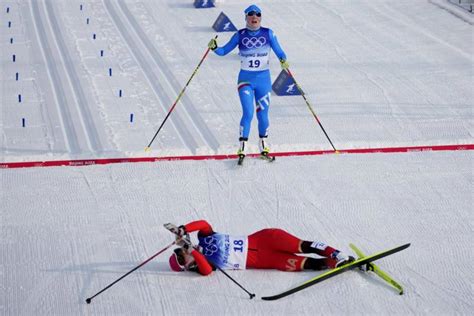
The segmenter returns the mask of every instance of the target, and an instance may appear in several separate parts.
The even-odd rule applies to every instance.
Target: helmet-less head
[[[195,266],[195,262],[194,257],[190,254],[186,253],[183,248],[175,248],[169,259],[169,263],[170,267],[172,270],[177,272],[189,270]]]

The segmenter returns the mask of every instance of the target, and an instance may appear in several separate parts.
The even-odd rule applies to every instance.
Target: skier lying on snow
[[[198,220],[178,227],[172,224],[164,224],[166,228],[176,234],[176,244],[180,247],[175,249],[169,260],[170,268],[175,271],[194,271],[207,276],[214,270],[213,265],[223,269],[276,269],[284,271],[319,270],[338,267],[347,263],[354,261],[354,257],[345,255],[338,250],[320,242],[304,241],[280,229],[273,228],[260,230],[248,236],[234,236],[214,232],[209,223],[204,220]],[[198,231],[199,245],[193,246],[190,240],[189,233]],[[325,258],[313,258],[295,255],[311,253],[319,255]]]

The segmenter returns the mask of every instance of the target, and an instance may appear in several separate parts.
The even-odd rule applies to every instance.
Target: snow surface
[[[240,169],[231,161],[184,161],[80,167],[62,167],[1,170],[0,315],[153,314],[279,315],[350,314],[470,314],[473,308],[472,244],[473,240],[473,151],[385,154],[332,155],[280,158],[272,165],[252,158]],[[235,0],[219,1],[217,8],[195,10],[190,0],[1,1],[1,162],[140,156],[199,61],[214,33],[210,27],[223,10],[238,28],[243,27],[243,9],[249,4]],[[289,1],[257,1],[264,11],[263,25],[273,28],[288,56],[291,68],[337,149],[430,145],[473,144],[474,33],[472,21],[441,1]],[[368,254],[411,241],[411,247],[378,263],[406,288],[402,297],[374,275],[352,271],[279,301],[249,300],[247,295],[220,272],[205,278],[193,273],[172,273],[167,266],[168,251],[86,304],[85,300],[169,244],[173,237],[161,227],[164,222],[182,223],[206,218],[218,231],[245,235],[266,227],[281,227],[304,239],[322,241],[348,252],[351,241]],[[223,58],[210,53],[152,147],[151,156],[235,153],[241,112],[236,89],[239,61],[235,52]],[[329,144],[301,97],[273,97],[271,112],[271,148],[276,151],[331,149]],[[291,273],[250,270],[228,272],[258,297],[278,293],[314,276],[315,272]],[[249,151],[257,151],[254,121]],[[274,79],[280,70],[275,57],[271,68]],[[221,33],[217,42],[224,44],[231,34]],[[26,128],[21,127],[21,118],[26,118]]]

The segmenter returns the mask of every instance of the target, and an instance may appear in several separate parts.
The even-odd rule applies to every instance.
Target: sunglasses
[[[259,12],[252,11],[248,13],[247,12],[247,16],[252,16],[256,15],[257,17],[261,17],[261,13]]]

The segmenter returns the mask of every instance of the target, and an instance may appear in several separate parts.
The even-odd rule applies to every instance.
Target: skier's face
[[[193,256],[192,255],[187,253],[180,248],[176,248],[175,251],[179,265],[186,270],[188,270],[190,266],[194,265],[195,261]]]
[[[248,26],[253,29],[257,29],[260,27],[261,21],[261,14],[254,11],[250,11],[246,16],[246,20],[247,26]]]

